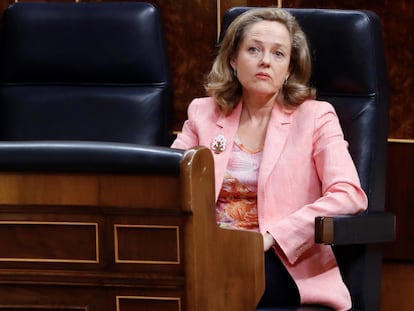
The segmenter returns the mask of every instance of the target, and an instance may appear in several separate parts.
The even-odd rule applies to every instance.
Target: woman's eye
[[[249,47],[248,51],[252,53],[256,53],[259,52],[259,49],[256,47]]]
[[[284,53],[283,52],[278,50],[279,51],[275,51],[274,54],[275,56],[279,57],[283,57],[284,55]]]

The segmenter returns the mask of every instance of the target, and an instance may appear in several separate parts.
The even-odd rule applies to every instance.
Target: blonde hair
[[[278,8],[259,8],[257,9],[251,9],[238,16],[229,26],[221,43],[219,50],[207,79],[205,86],[208,95],[212,96],[215,100],[220,111],[225,114],[229,114],[234,108],[240,100],[242,93],[242,87],[234,73],[230,63],[231,59],[236,55],[248,29],[251,25],[261,21],[275,21],[284,25],[288,29],[292,44],[290,64],[289,66],[290,72],[289,77],[278,96],[280,103],[288,108],[298,107],[305,99],[314,99],[316,95],[316,90],[308,85],[311,74],[311,58],[306,36],[297,21],[288,11]]]

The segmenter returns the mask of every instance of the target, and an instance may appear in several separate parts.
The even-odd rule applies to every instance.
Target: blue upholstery
[[[316,9],[288,9],[298,20],[308,37],[312,54],[313,72],[311,83],[318,89],[318,98],[331,102],[337,111],[345,136],[349,143],[349,148],[361,179],[362,186],[369,198],[369,207],[366,215],[334,218],[334,230],[335,244],[334,248],[344,280],[350,290],[355,310],[380,310],[381,248],[380,244],[365,244],[365,242],[377,242],[386,241],[383,232],[393,235],[393,216],[382,213],[384,209],[387,131],[388,91],[385,60],[381,32],[381,25],[378,16],[371,12]],[[235,17],[251,8],[247,7],[235,7],[225,13],[219,43],[228,26]],[[314,307],[308,306],[294,310],[323,310],[322,307]],[[260,309],[260,311],[276,310],[281,311],[294,309],[276,307],[272,309]],[[386,226],[377,226],[379,222]]]

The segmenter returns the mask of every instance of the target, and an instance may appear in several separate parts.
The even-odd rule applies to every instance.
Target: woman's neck
[[[250,122],[254,124],[260,124],[265,123],[266,125],[270,117],[273,107],[275,103],[276,96],[265,96],[261,97],[255,96],[254,97],[245,95],[243,97],[243,105],[242,109],[241,122]]]
[[[251,102],[247,101],[247,103],[243,97],[243,103],[239,126],[237,134],[240,141],[251,149],[256,150],[262,148],[264,144],[266,134],[269,121],[271,117],[272,110],[275,102],[274,97],[270,100],[260,102],[258,101]]]
[[[269,95],[265,95],[251,94],[248,92],[244,92],[242,97],[243,105],[244,109],[248,110],[250,116],[256,116],[265,115],[269,113],[272,109],[275,102],[276,102],[277,94]]]

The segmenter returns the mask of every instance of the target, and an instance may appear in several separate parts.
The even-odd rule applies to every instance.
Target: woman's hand
[[[267,232],[266,232],[262,234],[263,236],[264,250],[265,252],[271,248],[275,243],[275,240],[271,234]]]

